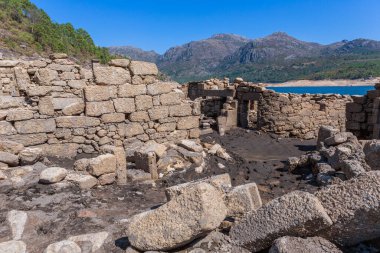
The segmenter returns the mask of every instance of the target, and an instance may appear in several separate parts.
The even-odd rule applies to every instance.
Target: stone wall
[[[199,122],[200,108],[199,103],[186,100],[184,94],[175,82],[162,82],[157,79],[158,70],[155,64],[124,59],[112,60],[107,67],[96,62],[92,63],[92,68],[86,69],[69,60],[64,54],[56,54],[50,59],[39,59],[26,61],[0,60],[0,138],[13,140],[28,146],[40,146],[53,155],[73,155],[76,151],[88,153],[97,152],[102,145],[109,144],[128,147],[131,143],[154,140],[160,143],[182,139],[199,137]]]
[[[306,139],[317,138],[318,130],[322,125],[327,125],[345,131],[346,125],[346,104],[353,101],[350,96],[333,95],[307,94],[289,94],[277,93],[270,90],[262,91],[262,96],[259,101],[258,108],[258,127],[262,130],[286,136],[297,137]]]
[[[347,130],[352,132],[358,137],[364,139],[380,138],[380,116],[379,112],[380,108],[380,84],[378,84],[374,87],[377,89],[368,91],[365,96],[353,96],[353,102],[348,104],[347,105]]]

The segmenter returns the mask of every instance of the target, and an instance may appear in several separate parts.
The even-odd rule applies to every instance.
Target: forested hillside
[[[64,24],[60,24],[53,22],[46,12],[40,9],[28,0],[0,0],[0,48],[10,50],[23,55],[31,55],[35,53],[42,55],[46,55],[52,52],[63,52],[82,61],[96,57],[106,62],[110,57],[108,49],[99,47],[95,45],[90,35],[85,30],[74,28],[72,24],[68,23]]]

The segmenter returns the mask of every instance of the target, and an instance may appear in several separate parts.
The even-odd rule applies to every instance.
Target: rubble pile
[[[378,170],[378,162],[377,158],[379,157],[379,140],[360,141],[350,132],[340,132],[339,130],[329,126],[322,126],[319,131],[317,143],[317,151],[298,157],[290,157],[287,162],[289,172],[297,173],[297,169],[302,168],[310,168],[316,182],[320,185],[327,185],[336,183],[345,180],[353,178],[365,172],[372,170]]]

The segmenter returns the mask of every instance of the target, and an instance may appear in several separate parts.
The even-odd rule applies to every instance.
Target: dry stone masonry
[[[74,157],[77,152],[92,153],[98,152],[103,145],[113,145],[119,147],[127,147],[135,142],[145,142],[153,140],[159,143],[199,137],[199,112],[197,103],[186,101],[184,94],[175,82],[162,82],[157,79],[158,70],[155,64],[124,59],[118,59],[112,60],[107,67],[93,61],[92,69],[87,69],[75,64],[63,54],[55,54],[49,59],[40,59],[25,61],[16,61],[4,60],[0,61],[0,138],[17,142],[22,144],[26,147],[32,146],[44,149],[47,155]]]

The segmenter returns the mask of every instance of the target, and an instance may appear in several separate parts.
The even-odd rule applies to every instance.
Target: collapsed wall
[[[99,151],[100,147],[107,144],[126,147],[132,143],[154,140],[160,143],[190,138],[199,138],[199,103],[187,101],[184,94],[175,82],[162,82],[157,79],[158,70],[155,64],[125,59],[112,60],[107,67],[94,61],[90,70],[75,64],[63,54],[55,54],[49,59],[41,59],[24,61],[8,60],[0,60],[0,139],[7,139],[21,143],[25,146],[38,146],[43,148],[48,155],[73,156],[78,152],[92,153]]]

